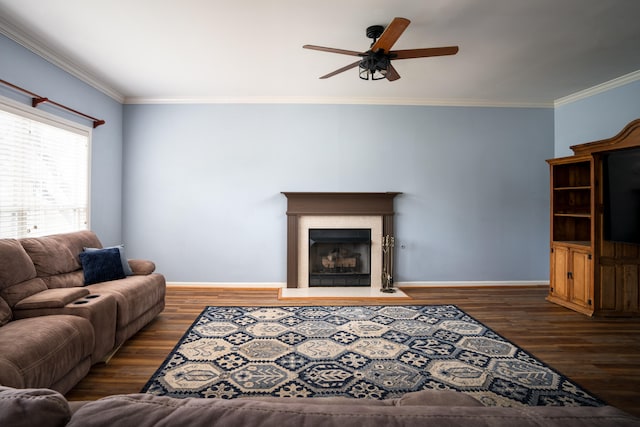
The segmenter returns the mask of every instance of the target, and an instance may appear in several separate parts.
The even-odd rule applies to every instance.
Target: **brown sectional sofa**
[[[230,427],[284,427],[317,426],[336,427],[405,426],[472,427],[476,426],[517,427],[578,427],[640,426],[640,419],[609,406],[599,407],[484,407],[472,397],[453,391],[424,391],[409,393],[398,399],[377,400],[342,398],[293,398],[199,399],[195,398],[181,399],[141,394],[111,396],[92,402],[67,402],[61,394],[45,389],[19,390],[0,387],[0,426],[76,427],[149,426],[209,427],[213,426]]]
[[[81,255],[87,248],[100,249],[103,245],[91,230],[42,237],[19,239],[0,239],[0,385],[20,388],[50,388],[65,394],[86,375],[93,364],[109,358],[124,342],[152,320],[164,309],[166,285],[164,277],[154,272],[155,264],[145,260],[123,260],[131,269],[130,274],[117,279],[86,285]]]

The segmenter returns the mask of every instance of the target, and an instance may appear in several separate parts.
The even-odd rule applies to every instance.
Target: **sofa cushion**
[[[32,261],[18,240],[12,239],[0,239],[0,290],[12,286],[16,284],[36,277],[36,270]]]
[[[71,417],[71,411],[68,403],[64,397],[59,393],[55,391],[47,389],[17,389],[0,386],[0,425],[4,426],[19,427],[29,427],[33,426],[46,427],[56,427],[65,426]]]
[[[87,230],[70,233],[60,234],[42,237],[21,239],[20,242],[33,262],[38,276],[43,277],[59,274],[72,272],[80,269],[81,267],[79,256],[84,247],[103,247],[95,234]]]
[[[89,289],[92,294],[104,294],[113,295],[117,302],[117,327],[119,330],[146,313],[150,308],[155,306],[164,299],[166,287],[164,277],[158,274],[152,274],[145,276],[135,275],[119,280],[97,283],[89,286]]]
[[[21,239],[21,243],[35,266],[38,277],[70,272],[80,268],[80,264],[74,255],[66,245],[60,240],[49,237],[41,237],[39,238],[31,238]]]
[[[405,394],[393,402],[398,406],[484,406],[481,402],[470,395],[452,390],[421,390],[423,391],[411,392]]]
[[[121,262],[120,253],[117,248],[108,248],[93,251],[83,252],[79,254],[84,274],[84,279],[85,285],[89,285],[102,282],[121,279],[125,277]]]
[[[12,319],[12,310],[4,299],[0,297],[0,326],[2,326],[8,322]]]
[[[54,275],[52,276],[43,277],[42,280],[46,285],[47,288],[51,289],[55,288],[59,288],[80,287],[84,286],[84,274],[81,269],[73,272]]]
[[[26,298],[18,302],[13,308],[17,310],[25,309],[57,308],[61,308],[69,303],[89,294],[89,290],[85,288],[59,288],[57,289],[48,289]]]
[[[90,321],[82,317],[70,315],[51,315],[11,321],[0,328],[0,384],[18,388],[43,387],[50,387],[87,358],[88,360],[94,347],[94,332]]]
[[[481,402],[467,394],[451,390],[423,390],[419,391],[406,393],[399,398],[385,399],[373,399],[344,397],[344,396],[296,398],[293,401],[298,404],[309,405],[328,405],[335,406],[339,405],[348,406],[450,406],[484,406]],[[262,396],[258,397],[242,397],[237,399],[245,399],[278,403],[283,403],[283,398],[274,396]]]

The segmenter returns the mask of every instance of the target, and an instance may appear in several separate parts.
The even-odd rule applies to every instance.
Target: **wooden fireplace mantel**
[[[334,215],[382,216],[383,235],[393,236],[394,222],[394,198],[403,193],[397,192],[384,192],[380,193],[370,192],[282,192],[288,199],[287,213],[287,288],[298,288],[298,225],[300,216],[315,215],[329,216]]]

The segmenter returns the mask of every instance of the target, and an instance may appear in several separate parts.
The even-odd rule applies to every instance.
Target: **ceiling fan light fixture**
[[[360,79],[367,80],[380,80],[386,78],[386,69],[384,70],[370,70],[361,66],[360,65],[359,71],[359,75]]]
[[[390,60],[389,55],[378,53],[370,53],[369,55],[365,56],[359,64],[359,77],[364,80],[380,80],[386,78],[387,70],[390,64]]]

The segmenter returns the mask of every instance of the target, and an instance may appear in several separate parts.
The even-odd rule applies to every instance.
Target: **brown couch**
[[[112,266],[121,249],[97,251],[88,256],[83,253],[102,248],[102,244],[91,230],[43,237],[19,239],[0,239],[0,384],[18,388],[49,388],[65,393],[81,380],[95,363],[106,360],[128,339],[159,314],[164,309],[166,284],[164,277],[154,272],[155,266],[151,261],[118,259],[116,279],[84,285],[90,268],[94,277],[100,277],[105,266]],[[125,263],[131,270],[125,273]]]
[[[165,426],[194,427],[217,426],[285,427],[316,426],[338,427],[383,426],[449,426],[470,427],[479,426],[510,427],[514,426],[577,427],[640,426],[640,419],[609,406],[599,407],[485,407],[471,397],[454,391],[425,391],[409,393],[398,399],[376,400],[341,398],[266,398],[225,400],[221,399],[180,399],[141,394],[112,396],[91,402],[67,402],[60,393],[44,389],[20,390],[0,387],[0,425],[16,427],[26,426],[57,427]]]

